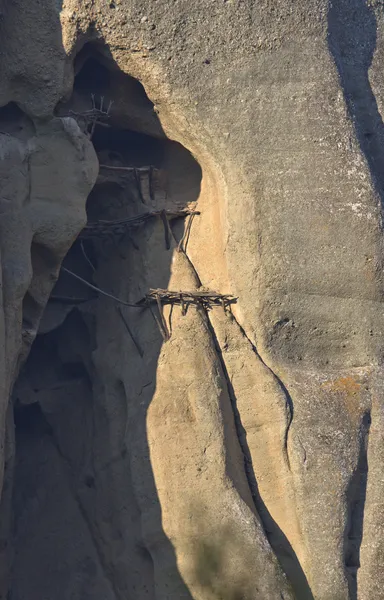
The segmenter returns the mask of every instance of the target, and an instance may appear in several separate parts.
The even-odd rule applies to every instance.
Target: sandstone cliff
[[[384,199],[384,3],[380,0],[151,0],[0,0],[1,63],[0,100],[0,372],[1,501],[0,508],[0,599],[23,600],[377,600],[384,598],[383,379],[383,251],[382,206]]]

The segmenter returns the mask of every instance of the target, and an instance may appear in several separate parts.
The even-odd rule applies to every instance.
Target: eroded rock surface
[[[384,598],[382,454],[383,421],[382,358],[383,316],[382,234],[383,168],[383,5],[379,0],[242,1],[140,2],[133,0],[16,1],[1,7],[0,162],[0,239],[2,284],[0,332],[0,431],[5,469],[0,510],[1,597],[15,600],[70,599],[169,600],[368,600]],[[233,294],[231,307],[183,304],[134,306],[152,289]],[[134,229],[115,225],[147,212],[155,215]],[[79,234],[87,221],[98,224],[99,234],[90,240]]]

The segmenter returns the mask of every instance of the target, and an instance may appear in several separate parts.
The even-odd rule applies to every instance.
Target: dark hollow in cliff
[[[154,598],[153,560],[140,534],[140,512],[133,489],[131,473],[136,460],[128,451],[126,426],[129,398],[124,384],[115,373],[106,373],[95,364],[105,332],[103,301],[107,302],[107,310],[116,313],[115,329],[107,332],[111,338],[131,335],[140,338],[142,328],[151,331],[151,344],[143,347],[141,358],[148,362],[148,377],[156,379],[156,361],[162,342],[159,327],[142,309],[129,334],[114,301],[99,297],[99,293],[66,272],[61,272],[44,313],[36,340],[15,385],[13,397],[16,453],[13,483],[13,539],[9,542],[14,552],[11,592],[12,600],[77,599]],[[93,223],[124,219],[154,210],[183,209],[198,198],[202,169],[186,149],[176,142],[167,139],[141,83],[122,73],[96,48],[86,45],[75,61],[76,74],[72,98],[58,107],[57,115],[74,117],[86,133],[90,134],[100,162],[99,178],[87,201],[88,221]],[[154,285],[166,288],[169,277],[172,252],[164,247],[164,223],[157,219],[134,231],[118,235],[106,233],[96,240],[76,240],[62,265],[93,285],[111,293],[138,296],[146,291],[143,286],[144,256],[159,253],[157,246],[152,246],[154,236],[162,245]],[[110,107],[107,118],[88,122],[83,115],[95,107]],[[146,484],[156,503],[156,489],[149,469]],[[175,236],[182,234],[184,223],[181,218],[173,230]],[[133,344],[127,360],[137,360],[137,345]],[[135,425],[145,430],[145,409]],[[160,507],[157,525],[161,531]],[[163,533],[165,545],[171,546]]]

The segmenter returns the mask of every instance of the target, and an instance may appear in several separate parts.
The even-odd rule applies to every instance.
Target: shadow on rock
[[[381,199],[382,206],[384,202],[384,125],[369,78],[369,71],[376,46],[377,36],[377,24],[374,10],[366,0],[333,0],[329,2],[328,21],[328,45],[338,70],[341,84],[348,111],[353,123],[360,146],[369,167],[374,184]]]

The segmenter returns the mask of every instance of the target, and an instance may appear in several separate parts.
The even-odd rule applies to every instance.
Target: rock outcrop
[[[381,0],[253,0],[182,0],[145,3],[134,0],[17,0],[0,2],[1,55],[0,110],[0,262],[1,266],[0,389],[1,482],[0,529],[0,598],[16,600],[179,600],[368,600],[384,598],[383,539],[383,312],[383,256],[382,203],[384,199],[383,53],[384,9]],[[163,290],[155,303],[148,300],[149,290]],[[193,294],[205,294],[205,301],[188,302]],[[167,299],[166,290],[181,293]]]

